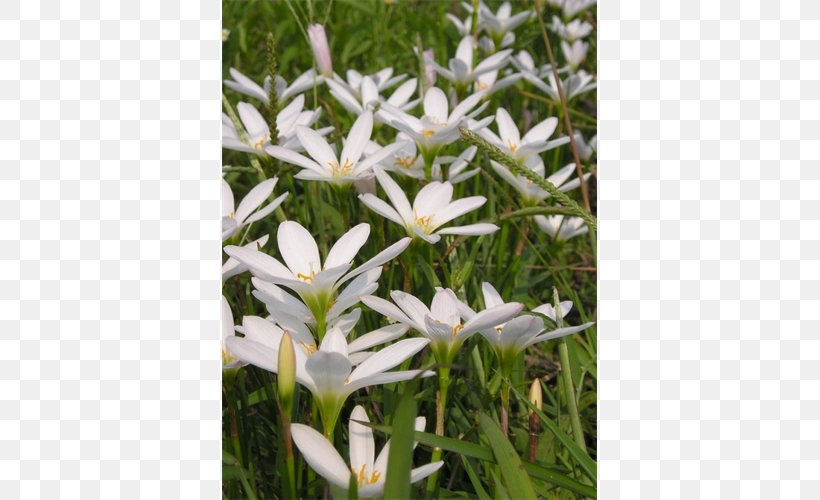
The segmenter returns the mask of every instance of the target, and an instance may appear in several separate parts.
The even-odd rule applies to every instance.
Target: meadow
[[[379,0],[223,0],[223,8],[223,350],[223,498],[594,498],[596,494],[597,387],[596,350],[596,5],[588,0],[486,2]]]

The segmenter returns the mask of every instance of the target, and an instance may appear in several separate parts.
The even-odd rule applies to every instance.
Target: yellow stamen
[[[353,166],[346,157],[344,164],[340,167],[336,162],[329,163],[329,166],[334,177],[341,177],[351,175],[353,170]]]
[[[501,334],[503,331],[503,326],[496,326],[495,329],[498,334]]]
[[[312,284],[314,278],[316,274],[313,270],[310,275],[306,275],[301,273],[297,273],[296,276],[297,278],[302,280],[308,283]]]
[[[304,342],[300,342],[300,345],[308,352],[308,356],[313,354],[317,351],[317,347],[315,343],[308,344]]]
[[[511,153],[515,153],[519,146],[512,141],[513,140],[508,140],[508,145],[511,152]]]
[[[412,157],[406,156],[408,157],[396,157],[395,161],[395,165],[403,168],[408,169],[412,167],[415,163],[417,156]]]
[[[456,325],[455,325],[452,330],[452,336],[455,337],[457,336],[460,331],[464,328],[464,325],[460,323]]]
[[[436,131],[428,129],[422,131],[422,135],[424,138],[428,138],[434,135]]]
[[[477,90],[483,90],[489,87],[489,84],[488,84],[484,82],[478,81],[477,80],[476,85]]]

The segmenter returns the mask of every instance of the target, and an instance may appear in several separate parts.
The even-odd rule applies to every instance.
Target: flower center
[[[304,342],[300,342],[300,344],[307,352],[309,356],[313,354],[317,351],[317,347],[315,343],[308,344]]]
[[[344,164],[341,166],[337,163],[334,162],[329,164],[333,177],[342,177],[351,175],[353,171],[353,166],[346,157]]]
[[[268,142],[270,138],[270,137],[269,133],[265,133],[264,135],[255,142],[254,141],[251,145],[254,149],[259,150],[263,149],[264,144]]]
[[[508,140],[508,146],[511,152],[511,153],[515,153],[519,146],[512,140]]]
[[[366,471],[366,464],[362,464],[362,465],[359,471],[357,471],[351,466],[351,470],[357,477],[357,481],[359,485],[367,485],[376,483],[379,479],[381,474],[380,471],[373,471],[369,477],[367,476]]]
[[[300,279],[310,284],[312,284],[313,280],[315,277],[316,273],[315,271],[311,271],[310,275],[306,275],[301,273],[297,273],[296,275],[297,279]]]
[[[431,228],[430,226],[433,215],[429,215],[419,216],[414,210],[415,220],[415,225],[422,229],[425,233],[429,233]]]
[[[435,134],[435,131],[430,129],[427,129],[422,131],[422,135],[425,139],[429,138]]]
[[[395,157],[395,165],[406,169],[410,169],[415,163],[417,156],[412,157],[407,156],[403,157]]]

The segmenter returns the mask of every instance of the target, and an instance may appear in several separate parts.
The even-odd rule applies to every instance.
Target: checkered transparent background
[[[3,0],[0,4],[0,448],[0,498],[64,498],[220,498],[219,264],[220,2],[163,0]]]
[[[599,10],[600,102],[600,249],[600,490],[602,498],[727,499],[820,498],[820,386],[820,301],[820,173],[818,139],[820,135],[820,1],[727,0],[601,1]]]

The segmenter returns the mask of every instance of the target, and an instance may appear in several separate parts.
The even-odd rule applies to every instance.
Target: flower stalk
[[[574,384],[572,376],[567,344],[566,337],[562,337],[559,341],[559,355],[561,366],[561,374],[565,389],[568,413],[569,414],[573,437],[580,448],[586,451],[586,447],[576,400]],[[554,305],[556,311],[560,311],[560,303],[557,289],[553,288]],[[558,328],[563,328],[563,319],[560,314],[556,314],[556,321]]]

